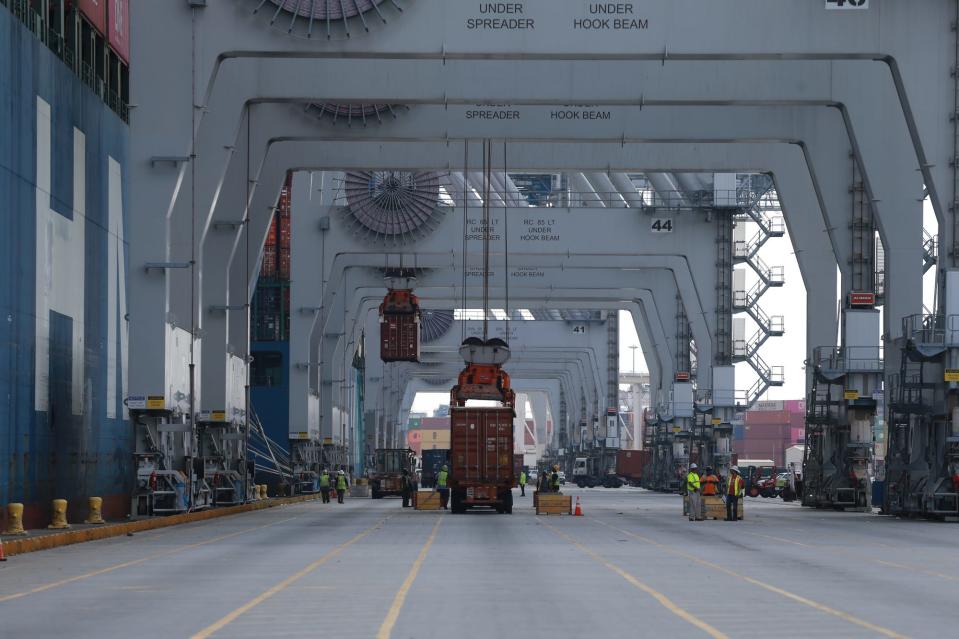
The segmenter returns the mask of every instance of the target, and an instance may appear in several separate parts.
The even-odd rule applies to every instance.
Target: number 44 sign
[[[828,10],[861,10],[869,8],[869,0],[825,0],[825,8]]]
[[[651,231],[654,233],[673,233],[673,220],[669,218],[653,218],[651,222]]]

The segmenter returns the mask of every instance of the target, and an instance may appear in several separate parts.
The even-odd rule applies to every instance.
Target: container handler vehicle
[[[450,471],[449,483],[452,513],[460,514],[473,507],[491,507],[500,513],[512,514],[512,489],[516,484],[514,464],[514,439],[515,393],[511,388],[509,375],[501,368],[510,356],[508,345],[502,340],[495,338],[484,341],[478,338],[468,338],[459,349],[466,364],[451,392],[450,405],[451,428]],[[466,405],[471,400],[491,400],[499,403],[498,407]]]

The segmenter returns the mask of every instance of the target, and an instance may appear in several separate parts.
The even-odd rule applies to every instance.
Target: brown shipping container
[[[642,479],[644,469],[650,458],[649,451],[645,450],[620,450],[617,454],[616,472],[618,476],[637,483]]]
[[[420,329],[418,316],[410,314],[411,315],[383,315],[380,320],[380,352],[382,361],[386,362],[403,361],[419,361],[420,347]]]
[[[513,425],[514,413],[512,408],[476,407],[453,407],[451,411],[450,484],[453,489],[483,486],[495,486],[501,489],[510,489],[515,485],[514,468],[514,438]]]

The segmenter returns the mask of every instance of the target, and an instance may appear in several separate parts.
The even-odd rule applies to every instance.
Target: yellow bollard
[[[68,504],[67,500],[61,499],[55,499],[52,503],[52,521],[48,528],[51,529],[66,529],[70,528],[66,518]]]
[[[268,486],[264,484],[265,485],[260,485],[260,499],[268,499],[268,494],[267,490]]]
[[[83,522],[87,524],[104,524],[106,523],[102,516],[102,498],[98,497],[91,497],[89,500],[89,517]]]
[[[261,493],[261,489],[262,485],[255,485],[254,488],[254,500],[258,501],[262,499]]]
[[[23,515],[24,507],[22,503],[9,503],[7,507],[8,518],[9,522],[8,527],[2,534],[7,535],[26,535],[27,533],[23,527]]]

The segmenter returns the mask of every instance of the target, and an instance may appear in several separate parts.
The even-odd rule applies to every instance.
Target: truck
[[[420,486],[424,488],[431,488],[435,485],[436,477],[443,465],[448,465],[449,461],[449,449],[428,449],[422,451],[422,460]]]
[[[609,488],[618,488],[622,486],[622,482],[616,474],[616,449],[597,449],[584,456],[575,457],[573,461],[572,476],[572,481],[581,488],[601,486]]]
[[[617,452],[616,465],[616,475],[627,484],[631,486],[638,487],[643,484],[644,474],[650,461],[650,450],[620,450]]]
[[[451,390],[450,414],[451,420],[450,469],[450,505],[452,513],[459,514],[476,507],[490,507],[501,513],[511,514],[513,504],[512,489],[516,484],[514,448],[515,393],[510,387],[510,377],[501,367],[509,358],[509,348],[503,340],[495,338],[484,341],[478,338],[467,338],[459,350],[468,366],[459,374],[457,385]],[[500,406],[485,406],[467,405],[472,400],[495,400]]]
[[[409,449],[375,449],[373,468],[369,476],[371,491],[371,499],[378,499],[390,495],[399,496],[403,493],[404,484],[404,470],[411,479],[415,470],[415,453]]]

